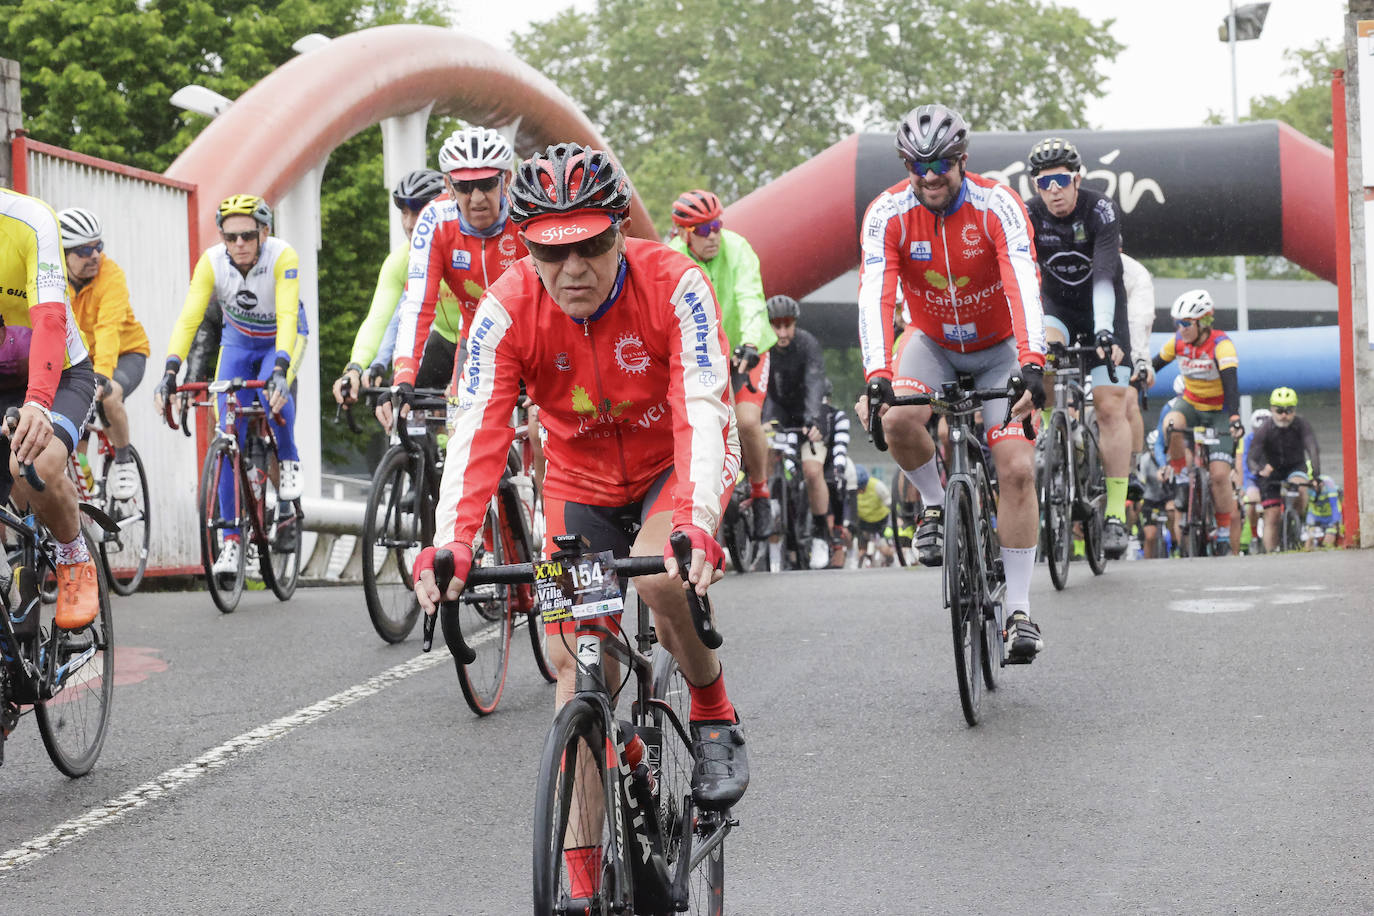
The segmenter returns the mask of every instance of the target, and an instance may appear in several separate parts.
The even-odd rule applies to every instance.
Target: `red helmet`
[[[690,227],[719,218],[724,210],[719,199],[713,192],[698,189],[684,193],[674,202],[672,210],[672,220],[677,226]]]
[[[569,142],[553,145],[519,164],[510,189],[510,217],[538,242],[549,244],[570,243],[605,230],[627,214],[631,201],[632,189],[626,173],[606,152]]]

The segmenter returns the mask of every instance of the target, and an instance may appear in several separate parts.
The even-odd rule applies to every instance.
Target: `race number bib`
[[[536,598],[544,623],[619,615],[623,610],[623,598],[614,568],[614,556],[610,550],[582,554],[568,559],[535,562]]]

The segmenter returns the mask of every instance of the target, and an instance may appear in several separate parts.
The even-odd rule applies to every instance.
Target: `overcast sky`
[[[1217,38],[1217,30],[1228,11],[1227,0],[1059,0],[1060,5],[1076,8],[1094,21],[1116,18],[1111,34],[1126,47],[1107,72],[1107,96],[1089,105],[1089,119],[1094,127],[1119,129],[1197,126],[1214,110],[1229,118],[1231,110],[1231,73],[1228,47]],[[1283,76],[1285,49],[1309,47],[1321,38],[1340,40],[1347,3],[1342,0],[1272,0],[1262,38],[1237,44],[1239,98],[1243,116],[1250,96],[1283,93],[1294,85],[1294,79]],[[501,48],[510,48],[510,35],[567,7],[594,8],[592,0],[528,0],[508,6],[484,0],[454,0],[463,29]]]

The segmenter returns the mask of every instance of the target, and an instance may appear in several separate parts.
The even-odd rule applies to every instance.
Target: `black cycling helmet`
[[[782,318],[798,319],[800,310],[798,301],[786,295],[776,295],[767,300],[768,317],[770,321]]]
[[[419,209],[445,191],[442,173],[431,169],[419,169],[410,172],[399,180],[392,193],[393,203],[399,208]]]
[[[568,142],[548,146],[546,150],[519,163],[510,190],[510,217],[517,223],[543,216],[559,215],[584,210],[602,211],[613,216],[625,215],[630,205],[632,189],[625,171],[604,151]]]
[[[1028,163],[1031,174],[1035,175],[1044,170],[1057,167],[1066,167],[1072,172],[1080,171],[1082,163],[1078,151],[1068,140],[1058,137],[1051,137],[1040,141],[1033,147],[1029,155]]]
[[[960,157],[967,151],[969,132],[968,125],[960,115],[942,104],[920,105],[905,116],[898,126],[896,137],[896,147],[900,157],[909,162],[919,160],[925,161]]]

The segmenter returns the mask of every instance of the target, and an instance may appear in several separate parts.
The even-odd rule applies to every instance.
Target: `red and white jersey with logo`
[[[466,366],[455,382],[459,416],[450,437],[436,518],[435,544],[473,541],[505,464],[520,379],[539,408],[548,467],[544,483],[546,494],[562,500],[602,506],[625,506],[643,498],[653,482],[671,466],[677,470],[673,525],[691,524],[713,534],[719,523],[723,496],[739,470],[739,447],[729,396],[728,346],[716,298],[703,272],[686,257],[653,240],[626,239],[625,269],[608,304],[583,323],[568,317],[546,292],[529,257],[520,261],[492,285],[481,302],[468,334]]]
[[[1022,202],[1010,188],[973,173],[967,173],[952,209],[939,216],[922,205],[907,180],[892,186],[875,199],[866,212],[861,235],[862,264],[858,299],[861,343],[866,377],[891,376],[894,307],[900,290],[914,325],[933,341],[953,351],[968,352],[985,349],[1015,335],[1019,363],[1043,365],[1046,351],[1039,279],[1028,215]]]
[[[464,335],[472,323],[478,302],[488,287],[527,252],[512,221],[508,219],[502,231],[490,237],[471,235],[463,232],[458,205],[445,194],[434,199],[422,210],[411,236],[407,283],[398,308],[400,313],[394,357],[396,383],[413,383],[434,318],[441,280],[445,281],[458,300],[462,313]]]

